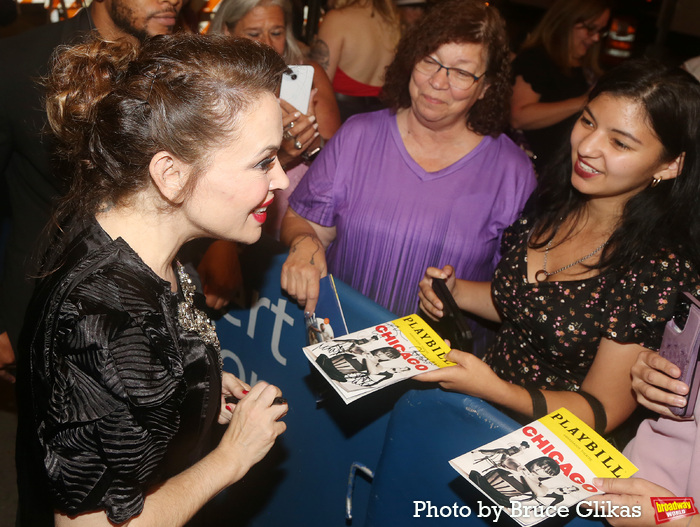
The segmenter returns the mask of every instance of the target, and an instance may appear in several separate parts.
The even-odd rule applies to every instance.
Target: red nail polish
[[[226,408],[229,412],[233,412],[233,408],[232,406],[227,404],[226,407]]]
[[[249,392],[250,391],[244,390],[241,392],[245,395],[247,395]]]

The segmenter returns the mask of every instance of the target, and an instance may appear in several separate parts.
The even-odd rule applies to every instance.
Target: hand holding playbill
[[[567,508],[603,492],[593,484],[593,478],[628,478],[638,470],[635,466],[603,438],[564,407],[499,439],[454,459],[449,462],[455,469],[495,503],[502,506],[507,513],[523,526],[533,525],[549,517],[567,515]],[[628,507],[629,511],[619,511],[633,518],[638,512]]]
[[[425,372],[454,364],[444,359],[450,348],[425,321],[416,315],[411,315],[333,339],[327,340],[304,348],[304,352],[309,359],[341,396],[346,404],[363,396],[389,385]]]

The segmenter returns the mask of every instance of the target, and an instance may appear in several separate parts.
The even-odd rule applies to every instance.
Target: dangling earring
[[[651,185],[652,188],[656,187],[662,180],[662,178],[660,177],[654,177],[652,182]]]

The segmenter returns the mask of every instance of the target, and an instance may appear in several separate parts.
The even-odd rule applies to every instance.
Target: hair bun
[[[60,152],[67,157],[71,157],[82,152],[87,140],[86,124],[93,122],[93,115],[96,105],[111,91],[130,63],[138,54],[138,44],[126,40],[108,41],[97,38],[92,38],[86,42],[75,46],[60,46],[54,53],[51,74],[44,82],[47,94],[46,105],[49,126],[61,143]]]

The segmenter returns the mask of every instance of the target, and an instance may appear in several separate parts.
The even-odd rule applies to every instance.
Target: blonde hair
[[[292,17],[292,7],[289,0],[224,0],[220,5],[213,19],[209,32],[214,34],[219,33],[224,33],[224,27],[227,27],[231,33],[234,31],[235,27],[241,19],[245,17],[250,11],[259,6],[276,6],[281,8],[284,14],[286,42],[284,53],[281,55],[287,64],[299,64],[304,62],[303,54],[294,36],[291,23]]]
[[[527,49],[535,47],[542,47],[564,74],[569,74],[571,70],[571,57],[572,35],[575,26],[600,17],[605,11],[610,9],[609,0],[557,0],[547,11],[540,21],[524,42],[522,49]],[[582,61],[582,67],[590,70],[598,76],[602,73],[597,60],[600,47],[600,41],[590,48]]]

